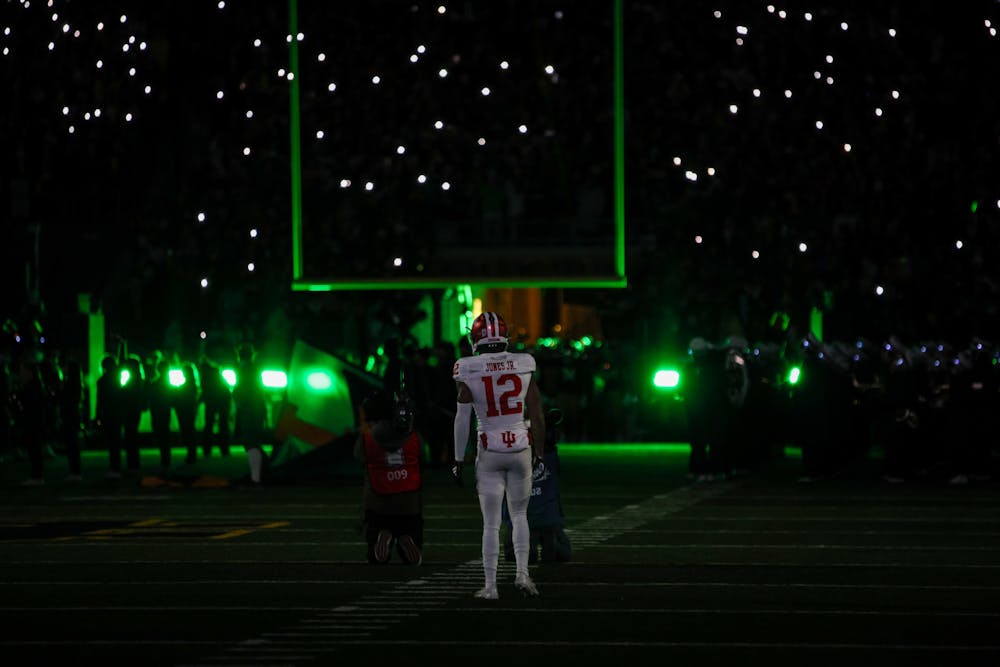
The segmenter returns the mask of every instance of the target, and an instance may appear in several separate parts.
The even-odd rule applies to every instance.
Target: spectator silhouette
[[[207,357],[202,359],[199,369],[199,373],[202,385],[201,400],[204,405],[204,425],[202,437],[203,457],[210,458],[214,443],[216,445],[222,457],[229,456],[230,438],[230,421],[232,397],[231,391],[223,376],[221,367]]]
[[[126,464],[128,472],[138,472],[140,465],[139,426],[143,412],[147,409],[146,394],[146,381],[144,367],[139,357],[133,354],[129,354],[121,361],[120,372],[120,390],[122,425],[122,443],[126,458]]]
[[[247,453],[250,470],[251,484],[261,484],[264,459],[263,445],[266,439],[268,411],[267,406],[267,395],[262,384],[261,371],[256,359],[256,349],[252,343],[246,342],[237,347],[238,368],[237,383],[232,393],[235,410],[235,437],[243,446]]]
[[[180,385],[174,388],[172,396],[172,406],[177,418],[181,445],[186,448],[185,464],[194,464],[197,460],[198,435],[196,431],[196,423],[200,392],[199,378],[195,364],[183,360],[179,367],[180,375],[183,381]]]
[[[33,360],[25,358],[18,363],[19,374],[14,396],[16,409],[14,422],[18,440],[28,456],[30,467],[30,476],[21,483],[26,486],[44,485],[44,469],[45,447],[44,436],[46,405],[46,392],[38,364]]]
[[[160,457],[160,474],[167,475],[171,465],[173,437],[171,430],[171,414],[173,398],[169,375],[170,368],[167,360],[162,358],[157,360],[148,384],[149,389],[148,397],[153,445],[158,449]]]
[[[81,454],[81,443],[83,431],[83,408],[85,396],[82,367],[74,358],[64,362],[62,370],[62,380],[58,389],[59,427],[60,439],[64,449],[68,467],[68,481],[78,481],[82,479]]]
[[[121,478],[122,416],[123,415],[119,365],[113,356],[105,356],[101,363],[102,373],[96,384],[96,426],[100,443],[107,450],[109,466],[107,477],[111,479]]]

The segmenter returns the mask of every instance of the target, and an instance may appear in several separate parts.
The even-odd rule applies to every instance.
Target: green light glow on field
[[[558,448],[559,456],[590,456],[613,457],[625,457],[665,455],[675,456],[679,455],[688,456],[690,452],[690,445],[686,442],[665,443],[559,443]]]
[[[230,458],[222,459],[213,459],[213,464],[220,468],[232,465],[236,462],[234,467],[238,467],[241,475],[244,471],[243,467],[246,459],[246,454],[242,447],[233,447]],[[139,450],[142,459],[149,461],[149,466],[154,467],[158,462],[160,454],[159,448],[143,447]],[[108,455],[106,450],[85,450],[81,452],[81,460],[94,460],[101,463],[106,462]],[[187,453],[187,447],[171,447],[172,456],[174,460],[183,460]],[[261,446],[265,454],[270,455],[276,447],[272,444],[267,443]],[[104,471],[100,471],[103,477]]]

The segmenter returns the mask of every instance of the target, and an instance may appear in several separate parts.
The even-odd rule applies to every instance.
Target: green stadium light
[[[653,376],[653,385],[658,388],[663,389],[674,389],[678,387],[680,383],[680,374],[677,370],[671,369],[658,369]]]
[[[231,388],[235,388],[237,381],[237,376],[235,370],[230,368],[226,368],[221,371],[221,374],[224,380],[229,386]]]
[[[801,373],[801,367],[795,366],[789,370],[787,378],[789,383],[793,385],[798,383],[800,379]]]
[[[329,373],[322,371],[312,371],[307,375],[306,380],[307,383],[310,388],[317,391],[325,391],[330,389],[332,385],[332,379]]]
[[[182,370],[178,369],[170,369],[168,373],[168,381],[171,386],[177,388],[182,387],[186,383],[186,379]]]
[[[287,375],[284,371],[276,370],[265,370],[261,372],[261,381],[264,387],[271,389],[279,389],[287,387]]]
[[[120,384],[122,387],[126,386],[129,382],[131,378],[131,372],[127,369],[123,369],[120,373]]]

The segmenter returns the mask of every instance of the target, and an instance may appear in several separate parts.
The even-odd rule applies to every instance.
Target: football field
[[[65,461],[47,460],[47,486],[21,488],[26,463],[4,463],[0,525],[0,652],[39,664],[274,665],[336,664],[346,659],[423,664],[713,664],[727,662],[823,665],[1000,664],[1000,495],[996,481],[957,487],[934,481],[889,485],[863,467],[843,478],[808,484],[797,483],[800,461],[787,457],[731,482],[689,483],[685,445],[561,445],[563,507],[573,550],[571,562],[531,566],[541,597],[522,599],[513,588],[513,568],[501,555],[500,600],[482,601],[471,596],[483,584],[480,557],[481,521],[470,468],[460,489],[442,469],[425,472],[425,546],[422,566],[366,564],[360,525],[360,476],[248,486],[149,485],[139,479],[105,480],[102,454],[87,453],[83,482],[64,482]],[[238,447],[230,458],[204,461],[199,471],[206,480],[236,480],[247,472],[244,452]],[[153,451],[143,451],[143,464],[156,462]]]

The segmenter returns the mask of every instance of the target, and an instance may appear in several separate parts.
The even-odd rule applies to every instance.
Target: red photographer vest
[[[384,450],[375,440],[370,433],[365,432],[364,439],[366,466],[372,489],[375,493],[383,495],[418,490],[421,484],[419,461],[420,441],[416,432],[411,433],[400,449],[391,451]]]

